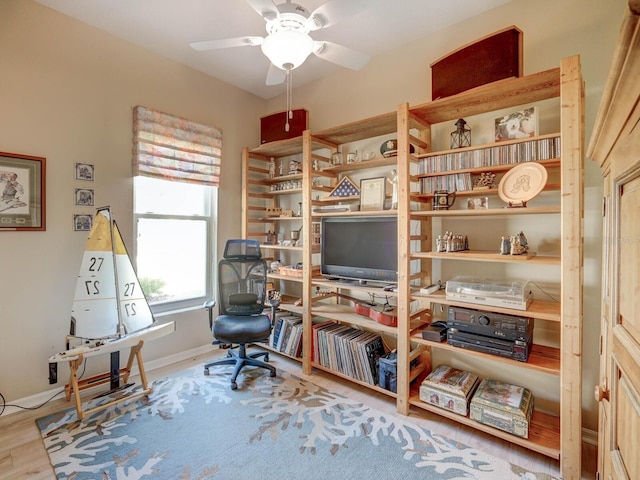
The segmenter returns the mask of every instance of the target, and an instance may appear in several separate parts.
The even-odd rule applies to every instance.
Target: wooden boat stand
[[[105,409],[115,404],[134,398],[151,394],[154,390],[147,385],[147,381],[142,358],[141,351],[144,342],[140,340],[137,345],[132,346],[130,352],[126,367],[121,369],[119,366],[119,351],[111,352],[111,371],[107,372],[84,379],[78,380],[77,371],[82,364],[83,360],[83,355],[79,354],[77,358],[70,361],[70,378],[69,383],[65,385],[64,390],[67,401],[71,401],[71,396],[74,395],[76,408],[78,416],[78,420],[82,420],[86,415]],[[129,378],[134,360],[137,360],[142,390],[133,393],[122,395],[112,400],[91,409],[83,410],[80,392],[84,390],[108,383],[111,384],[112,389],[102,395],[108,395],[120,389],[119,385],[120,377],[126,385]]]

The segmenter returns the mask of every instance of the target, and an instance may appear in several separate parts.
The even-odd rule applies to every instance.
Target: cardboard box
[[[534,398],[530,390],[523,387],[485,378],[478,387],[471,401],[471,419],[494,427],[521,437],[528,438],[529,425],[534,405]]]
[[[467,415],[469,410],[469,405],[470,399],[479,382],[478,376],[472,373],[450,367],[446,365],[440,365],[425,378],[420,387],[420,399],[425,402],[445,409],[461,415]]]

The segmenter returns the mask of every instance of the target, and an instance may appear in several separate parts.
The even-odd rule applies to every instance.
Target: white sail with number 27
[[[102,208],[97,210],[91,231],[87,240],[77,281],[73,306],[70,332],[72,336],[88,339],[117,338],[147,328],[155,322],[134,270],[118,228],[108,208]]]

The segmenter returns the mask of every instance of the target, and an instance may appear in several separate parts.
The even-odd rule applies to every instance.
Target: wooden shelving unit
[[[564,480],[581,478],[581,386],[582,324],[582,186],[584,129],[583,85],[578,56],[562,60],[560,67],[521,77],[502,80],[449,97],[418,105],[400,104],[396,111],[312,133],[309,129],[299,138],[274,143],[243,152],[244,171],[266,176],[270,157],[301,155],[303,172],[293,180],[301,182],[301,190],[254,196],[269,202],[285,193],[301,196],[303,246],[290,248],[305,266],[302,279],[286,279],[301,285],[302,306],[283,305],[283,309],[300,313],[303,318],[303,371],[309,375],[313,368],[322,369],[393,397],[400,413],[407,414],[413,407],[429,411],[559,460]],[[560,136],[560,155],[538,162],[557,172],[558,181],[547,185],[544,191],[558,199],[548,204],[514,208],[431,210],[432,195],[419,193],[420,180],[428,176],[452,174],[452,171],[418,174],[419,161],[450,151],[432,152],[432,125],[542,101],[558,99],[560,132],[534,137],[541,140]],[[433,262],[444,262],[463,273],[469,262],[527,270],[528,266],[550,270],[549,277],[557,279],[560,292],[558,302],[534,298],[525,315],[548,325],[560,333],[557,345],[550,346],[534,344],[528,362],[523,362],[424,340],[419,332],[430,322],[429,308],[435,304],[486,310],[520,316],[520,311],[447,300],[442,291],[429,295],[420,294],[420,287],[433,284]],[[535,410],[527,440],[421,402],[418,393],[419,381],[432,367],[429,359],[439,350],[455,355],[494,362],[526,372],[551,376],[556,381],[559,394],[558,417]],[[396,215],[398,225],[398,291],[384,293],[397,303],[398,326],[386,326],[354,313],[351,306],[317,297],[317,289],[347,292],[367,296],[374,287],[338,284],[313,276],[311,267],[318,262],[318,249],[311,244],[312,226],[327,216]],[[395,394],[322,367],[312,360],[312,319],[320,318],[378,332],[396,340],[398,357],[397,390]],[[481,219],[488,224],[519,216],[525,219],[541,216],[552,219],[557,249],[552,254],[532,252],[521,257],[483,250],[448,253],[433,252],[432,243],[443,223],[455,219]],[[369,169],[396,169],[398,178],[398,208],[393,210],[326,212],[314,212],[315,206],[341,202],[358,204],[359,198],[328,198],[329,193],[344,175],[365,172]],[[397,155],[333,166],[330,157],[344,145],[383,136],[397,137]],[[514,164],[454,170],[475,175],[489,171],[503,174]],[[250,235],[249,226],[292,221],[278,218],[262,218],[254,213],[254,221],[246,220],[243,235]],[[285,177],[251,183],[245,181],[245,188],[267,189]],[[456,192],[461,197],[496,195],[496,190]],[[409,366],[416,357],[423,358],[421,366],[410,370]],[[290,252],[288,248],[264,245],[265,250]],[[261,167],[249,167],[249,157],[263,162]],[[463,149],[468,150],[492,148],[493,143]],[[247,218],[251,211],[247,199],[243,205]]]
[[[547,185],[546,192],[555,192],[557,201],[551,205],[510,208],[431,210],[431,195],[416,193],[421,178],[458,173],[477,174],[488,171],[501,173],[513,168],[514,164],[415,174],[418,163],[423,159],[453,151],[430,152],[420,155],[408,155],[409,128],[398,129],[399,146],[404,145],[405,154],[398,152],[401,191],[414,192],[401,200],[399,207],[399,223],[406,226],[405,237],[415,233],[415,224],[420,224],[420,233],[433,239],[444,231],[435,230],[433,221],[438,219],[438,228],[446,229],[447,220],[481,218],[489,231],[491,222],[518,216],[556,216],[560,256],[529,255],[523,256],[502,256],[496,252],[472,251],[444,253],[434,252],[430,241],[421,242],[418,249],[408,241],[404,243],[398,257],[406,259],[400,272],[399,305],[421,297],[429,305],[440,304],[513,315],[523,315],[521,311],[447,300],[442,290],[433,295],[420,295],[411,279],[410,261],[418,261],[426,285],[432,283],[433,262],[447,262],[448,267],[463,274],[469,262],[511,265],[522,270],[525,279],[527,267],[536,266],[549,269],[549,277],[557,280],[560,290],[560,302],[535,299],[526,311],[526,316],[558,326],[560,333],[558,344],[552,347],[534,344],[527,363],[453,347],[445,343],[428,342],[415,332],[398,347],[399,355],[405,355],[413,343],[423,344],[433,352],[446,351],[465,356],[487,359],[518,369],[556,376],[560,395],[559,416],[553,416],[536,411],[532,420],[529,439],[521,439],[437,408],[420,401],[416,386],[410,389],[407,379],[402,380],[407,389],[408,406],[402,403],[403,394],[399,392],[398,410],[408,413],[409,405],[430,411],[560,460],[563,478],[580,478],[581,441],[581,354],[582,288],[580,283],[582,267],[581,228],[583,193],[580,188],[583,166],[583,88],[578,57],[563,59],[560,68],[523,77],[504,80],[470,90],[454,96],[412,107],[400,106],[398,110],[398,124],[406,124],[412,116],[430,124],[434,124],[559,97],[560,132],[535,138],[549,138],[560,135],[560,157],[540,161],[546,168],[559,170],[560,184]],[[461,197],[492,195],[496,192],[485,190],[456,192]],[[492,145],[477,145],[463,150],[486,149]],[[513,382],[521,385],[526,382],[518,378]]]

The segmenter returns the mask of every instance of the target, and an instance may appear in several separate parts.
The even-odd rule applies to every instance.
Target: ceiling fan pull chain
[[[285,129],[286,132],[289,132],[290,129],[289,120],[293,118],[291,107],[292,92],[291,81],[292,70],[287,68],[286,73],[286,102],[287,106],[286,107],[287,111]]]

